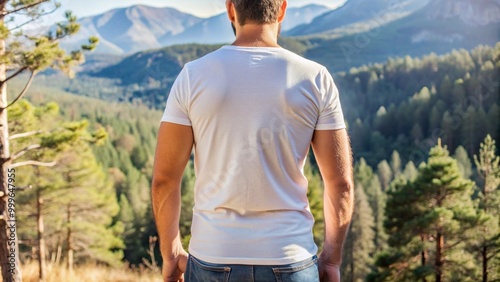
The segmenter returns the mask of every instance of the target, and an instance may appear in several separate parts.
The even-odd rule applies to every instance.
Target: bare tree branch
[[[55,7],[54,9],[48,12],[42,13],[25,22],[14,27],[9,29],[9,31],[12,31],[22,27],[28,24],[37,20],[42,17],[53,13],[58,10],[58,7]]]
[[[39,18],[37,17],[38,18],[33,18],[23,23],[9,29],[9,31],[13,31],[22,27],[37,20]]]
[[[32,144],[17,152],[13,154],[12,153],[11,160],[15,160],[22,156],[28,152],[32,150],[40,149],[42,146],[39,144]]]
[[[27,165],[35,166],[52,167],[56,165],[57,163],[56,161],[50,162],[41,162],[30,160],[31,161],[26,161],[12,164],[11,166],[10,164],[10,168],[15,168],[23,166],[29,166]]]
[[[32,131],[18,134],[14,134],[9,137],[9,140],[15,140],[13,139],[23,138],[27,137],[44,133],[48,133],[50,131],[45,131],[40,130],[36,131]]]
[[[31,8],[46,2],[48,2],[51,0],[40,0],[42,1],[35,2],[31,4],[20,7],[14,9],[9,11],[10,10],[3,11],[2,16],[6,16],[10,14],[14,13],[27,9]]]
[[[500,249],[499,249],[496,251],[491,253],[490,256],[487,257],[487,259],[491,259],[495,257],[496,255],[500,254]]]
[[[24,88],[21,92],[10,104],[5,107],[0,107],[0,110],[4,110],[10,107],[20,99],[23,98],[30,86],[32,82],[35,75],[36,75],[36,71],[32,71],[29,79]]]
[[[5,80],[1,81],[0,82],[0,86],[12,79],[16,77],[18,75],[25,71],[29,67],[25,66],[19,69],[11,75],[6,78]]]

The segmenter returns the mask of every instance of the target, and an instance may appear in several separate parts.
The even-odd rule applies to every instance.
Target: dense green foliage
[[[152,174],[153,156],[156,140],[156,134],[161,114],[156,111],[151,111],[142,106],[135,107],[131,105],[114,103],[113,104],[89,98],[76,96],[52,89],[39,89],[30,94],[30,100],[35,104],[39,105],[50,101],[57,100],[63,114],[67,120],[79,120],[83,118],[89,121],[91,128],[105,128],[109,136],[101,146],[94,147],[93,152],[103,171],[113,184],[114,196],[118,201],[120,208],[113,221],[118,224],[117,231],[125,244],[124,251],[124,258],[129,262],[136,264],[141,263],[143,258],[149,257],[147,253],[149,246],[149,236],[155,235],[155,227],[152,218],[150,203],[150,186]]]
[[[498,81],[500,66],[500,43],[493,48],[481,46],[470,52],[465,50],[455,51],[445,56],[429,55],[417,60],[410,57],[391,59],[386,63],[357,68],[336,77],[337,85],[342,92],[341,97],[352,136],[354,151],[357,157],[364,157],[370,165],[374,165],[386,158],[395,150],[399,152],[402,160],[411,160],[417,165],[425,160],[427,152],[438,138],[442,138],[443,144],[453,151],[461,144],[470,156],[476,152],[482,139],[489,133],[495,139],[500,138],[500,85]]]

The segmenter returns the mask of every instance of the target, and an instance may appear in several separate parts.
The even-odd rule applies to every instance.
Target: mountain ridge
[[[61,45],[67,49],[74,49],[85,43],[88,37],[96,36],[101,40],[96,50],[97,53],[129,54],[144,50],[153,49],[179,44],[193,43],[210,44],[231,42],[235,38],[226,14],[222,13],[208,18],[200,18],[170,7],[160,8],[140,4],[124,8],[118,8],[93,16],[85,17],[79,20],[82,29],[76,36],[63,40]],[[288,9],[288,14],[282,26],[284,30],[293,28],[298,25],[311,22],[316,17],[330,10],[325,6],[313,4],[300,7],[292,7]]]
[[[299,36],[323,33],[333,29],[362,22],[367,22],[372,20],[383,21],[389,21],[398,19],[425,6],[430,0],[402,0],[398,1],[386,0],[373,0],[369,1],[361,0],[348,0],[343,6],[324,14],[316,18],[309,24],[304,24],[296,27],[284,34],[288,36]]]
[[[168,34],[177,34],[202,20],[203,19],[187,14],[183,13],[173,8],[156,8],[144,5],[136,5],[125,8],[117,8],[95,16],[82,18],[79,22],[81,26],[80,32],[75,36],[63,41],[62,46],[68,49],[73,49],[77,46],[81,45],[90,36],[96,36],[100,38],[101,43],[96,51],[102,53],[129,53],[141,50],[157,48],[163,47],[162,43],[157,39]]]

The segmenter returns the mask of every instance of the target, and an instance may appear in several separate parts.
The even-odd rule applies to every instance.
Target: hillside
[[[116,79],[120,79],[124,85],[147,83],[154,80],[160,81],[171,80],[176,77],[184,64],[200,57],[220,47],[220,45],[206,45],[192,44],[190,45],[180,45],[172,46],[156,50],[141,52],[125,58],[117,64],[110,66],[90,74],[94,76]]]

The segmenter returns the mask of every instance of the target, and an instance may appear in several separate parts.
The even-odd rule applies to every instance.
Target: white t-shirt
[[[330,74],[324,67],[279,47],[273,48],[224,46],[220,49],[185,65],[174,84],[168,99],[162,121],[191,126],[194,134],[194,160],[196,176],[195,189],[195,206],[193,210],[192,235],[188,251],[199,259],[213,263],[230,264],[279,265],[302,261],[316,254],[317,248],[313,240],[312,229],[314,221],[310,211],[307,196],[308,183],[303,171],[314,130],[333,130],[345,128],[338,91]]]

